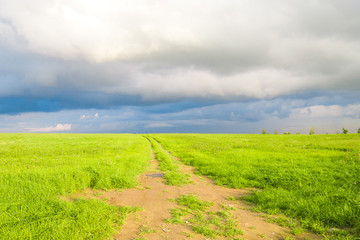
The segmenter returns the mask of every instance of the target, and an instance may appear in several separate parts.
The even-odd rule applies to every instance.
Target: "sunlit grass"
[[[359,236],[360,232],[360,134],[334,135],[224,135],[200,134],[152,134],[152,136],[174,155],[181,158],[184,163],[195,166],[199,173],[209,176],[215,180],[217,184],[233,188],[255,188],[262,189],[244,198],[256,204],[256,209],[270,213],[284,213],[301,221],[303,227],[310,229],[317,233]]]
[[[119,227],[129,212],[135,210],[127,207],[116,207],[97,200],[88,200],[82,199],[72,202],[65,201],[60,197],[88,188],[100,189],[129,188],[137,185],[137,176],[146,169],[150,155],[150,150],[148,142],[140,136],[134,135],[40,134],[0,134],[0,239],[104,239],[111,236],[115,229]]]

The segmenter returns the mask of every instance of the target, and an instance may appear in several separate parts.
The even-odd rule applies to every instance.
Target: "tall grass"
[[[235,188],[246,188],[255,187],[263,190],[253,194],[245,199],[256,204],[258,209],[271,213],[282,213],[300,220],[305,227],[319,233],[326,234],[330,232],[340,235],[360,236],[360,136],[356,134],[341,135],[224,135],[155,134],[151,135],[176,156],[180,157],[184,163],[195,166],[200,173],[209,176],[215,180],[217,184]]]
[[[73,193],[87,188],[102,189],[134,187],[137,183],[136,178],[140,173],[144,172],[149,160],[150,150],[148,143],[141,136],[131,135],[41,134],[0,134],[0,239],[104,239],[110,236],[132,209],[125,207],[119,207],[111,206],[98,200],[79,200],[72,202],[62,201],[61,196]]]

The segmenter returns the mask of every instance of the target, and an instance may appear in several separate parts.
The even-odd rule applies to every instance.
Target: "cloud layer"
[[[109,1],[100,3],[95,1],[39,1],[35,4],[29,1],[3,2],[0,12],[0,43],[7,51],[1,60],[1,73],[8,90],[1,95],[19,94],[29,87],[34,95],[42,95],[35,90],[43,87],[55,91],[74,89],[81,91],[141,96],[145,100],[159,99],[204,98],[238,99],[245,98],[269,98],[312,89],[359,88],[360,62],[360,16],[354,9],[360,9],[359,1],[292,1],[278,0],[273,2],[236,0],[223,2],[213,1],[168,1],[164,2],[139,0],[133,1]],[[23,62],[21,69],[8,63],[9,57],[15,62]]]
[[[246,119],[250,121],[258,116],[269,117],[272,107],[263,107],[262,103],[272,100],[270,105],[275,105],[287,98],[303,101],[303,107],[309,107],[316,97],[328,99],[320,103],[313,102],[312,107],[324,106],[326,111],[336,112],[336,108],[327,108],[327,106],[358,106],[360,89],[360,16],[358,12],[360,4],[359,0],[335,1],[306,0],[300,1],[277,0],[273,1],[259,0],[236,0],[220,1],[214,0],[184,1],[135,0],[131,1],[39,0],[34,1],[24,0],[8,1],[0,0],[0,114],[20,114],[26,112],[50,112],[75,109],[117,109],[127,106],[138,106],[145,112],[154,111],[158,108],[169,114],[201,108],[207,108],[214,112],[220,104],[225,104],[233,120]],[[148,122],[146,126],[170,128],[174,123],[160,122]],[[288,106],[286,110],[278,111],[279,117],[290,114],[296,106]],[[77,116],[82,120],[97,119],[94,115]],[[174,104],[172,108],[162,108],[163,104]],[[331,96],[337,96],[338,103]],[[238,114],[237,108],[243,108]]]

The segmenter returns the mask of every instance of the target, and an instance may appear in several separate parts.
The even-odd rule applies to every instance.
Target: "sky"
[[[0,132],[126,133],[261,133],[262,128],[270,132],[309,133],[309,128],[314,127],[316,133],[340,133],[343,126],[351,132],[357,132],[360,125],[360,1],[356,0],[224,0],[165,0],[106,0],[102,1],[88,0],[0,0]]]

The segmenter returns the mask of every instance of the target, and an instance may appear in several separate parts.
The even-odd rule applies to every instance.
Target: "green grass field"
[[[233,188],[256,188],[261,189],[245,199],[256,204],[256,209],[274,214],[281,213],[299,220],[304,227],[318,233],[325,234],[331,232],[334,238],[356,238],[360,236],[360,134],[336,135],[224,135],[199,134],[151,134],[153,138],[174,155],[181,158],[184,163],[194,166],[200,174],[210,176],[218,184]]]
[[[70,202],[61,199],[60,197],[88,188],[102,189],[121,188],[130,188],[136,186],[137,176],[145,171],[150,157],[150,148],[147,140],[138,135],[119,135],[101,134],[95,135],[83,134],[0,134],[0,239],[104,239],[111,236],[113,232],[133,209],[125,207],[116,207],[97,200],[81,200]]]
[[[108,239],[134,208],[112,206],[103,201],[82,199],[71,202],[60,197],[89,188],[98,189],[129,188],[135,187],[137,176],[146,171],[151,154],[151,144],[160,162],[160,166],[167,174],[167,182],[180,185],[188,180],[178,172],[178,167],[166,150],[186,163],[195,167],[199,174],[206,175],[215,180],[217,184],[233,188],[255,188],[254,193],[244,199],[254,204],[256,210],[274,214],[281,213],[298,220],[303,227],[336,239],[360,239],[360,134],[336,135],[263,135],[167,134],[135,135],[126,134],[0,134],[0,239]]]

